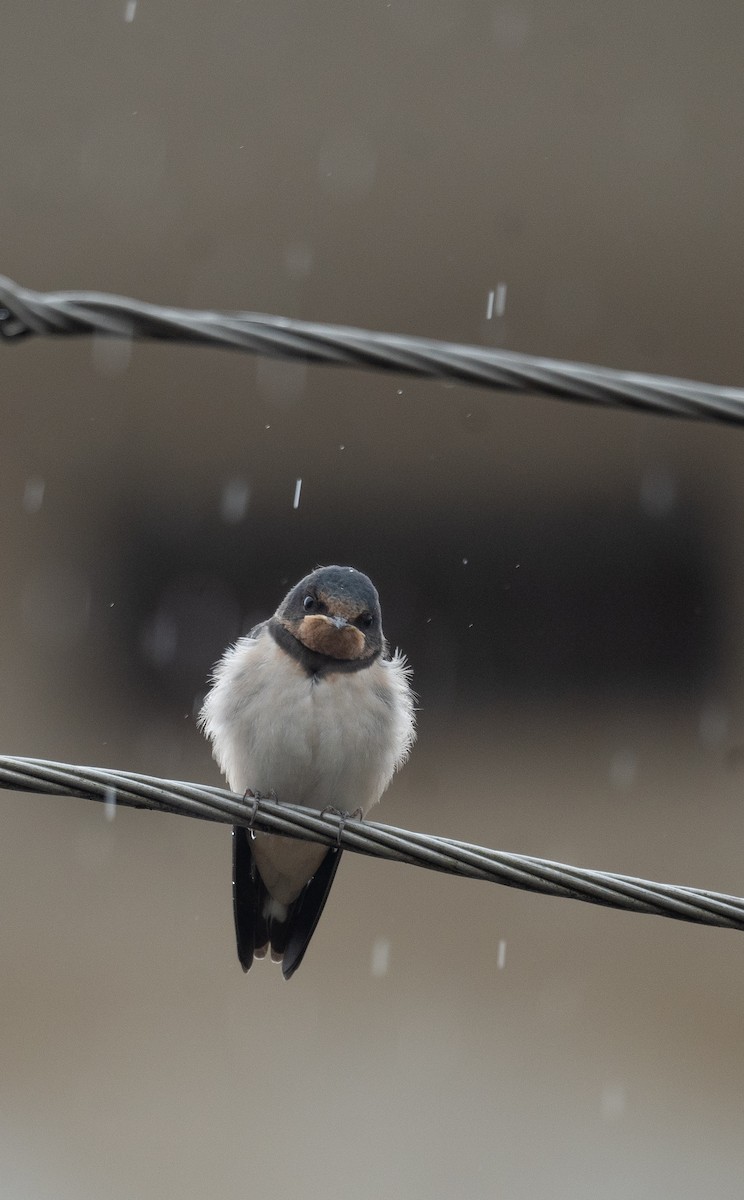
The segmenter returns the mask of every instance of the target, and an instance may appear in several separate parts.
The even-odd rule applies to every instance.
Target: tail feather
[[[244,971],[248,972],[253,962],[254,955],[258,950],[258,956],[263,957],[269,938],[268,926],[263,913],[263,894],[265,890],[256,870],[250,845],[250,832],[244,828],[235,826],[233,830],[232,848],[233,856],[233,909],[238,958]]]
[[[319,868],[293,903],[285,907],[272,900],[262,880],[253,857],[250,832],[242,827],[233,827],[233,907],[238,957],[244,972],[249,970],[255,957],[264,957],[269,943],[273,960],[281,961],[284,978],[288,980],[300,964],[322,913],[341,858],[341,851],[335,847],[329,849]]]
[[[343,853],[339,848],[334,847],[329,850],[315,874],[305,887],[293,906],[293,910],[286,924],[288,935],[286,939],[282,962],[283,977],[288,980],[300,964],[322,913]]]

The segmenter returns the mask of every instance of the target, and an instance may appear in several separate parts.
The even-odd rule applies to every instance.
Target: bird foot
[[[252,800],[252,810],[248,826],[251,832],[252,836],[255,836],[253,826],[258,810],[258,803],[263,800],[269,800],[278,803],[278,798],[275,792],[272,790],[265,794],[250,789],[246,789],[243,796],[243,800]]]
[[[341,834],[347,820],[363,820],[363,810],[359,807],[351,811],[346,810],[342,810],[334,806],[330,805],[325,807],[321,811],[321,817],[327,814],[336,815],[339,819],[339,824],[337,828],[337,845],[340,846]]]

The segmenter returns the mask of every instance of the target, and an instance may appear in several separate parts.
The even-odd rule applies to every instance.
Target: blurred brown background
[[[388,637],[410,654],[421,705],[419,746],[378,812],[381,820],[564,861],[742,894],[744,820],[744,596],[742,431],[363,373],[302,367],[177,346],[41,339],[0,349],[1,749],[217,782],[194,718],[210,667],[230,638],[273,609],[288,585],[319,562],[353,562],[379,584]],[[37,6],[7,0],[0,47],[2,272],[36,289],[93,288],[173,304],[251,309],[741,385],[744,9],[738,4],[479,3],[475,0],[180,5],[148,0]],[[289,986],[268,963],[242,976],[232,944],[228,831],[188,820],[121,811],[111,823],[95,804],[1,793],[0,1162],[3,1196],[23,1199],[287,1196],[613,1200],[742,1196],[744,943],[740,936],[519,893],[347,855],[305,964]]]

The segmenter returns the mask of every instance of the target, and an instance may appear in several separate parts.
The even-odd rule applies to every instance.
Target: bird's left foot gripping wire
[[[321,818],[327,814],[334,815],[339,818],[339,823],[337,827],[337,844],[340,848],[341,840],[341,835],[345,825],[348,820],[362,820],[364,815],[362,809],[358,807],[351,811],[343,810],[331,805],[321,809]]]

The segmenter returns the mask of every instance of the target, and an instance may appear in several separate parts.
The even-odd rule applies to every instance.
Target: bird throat
[[[339,660],[350,661],[362,658],[365,648],[365,639],[360,630],[350,625],[338,628],[323,615],[310,615],[303,618],[294,635],[311,651]]]

